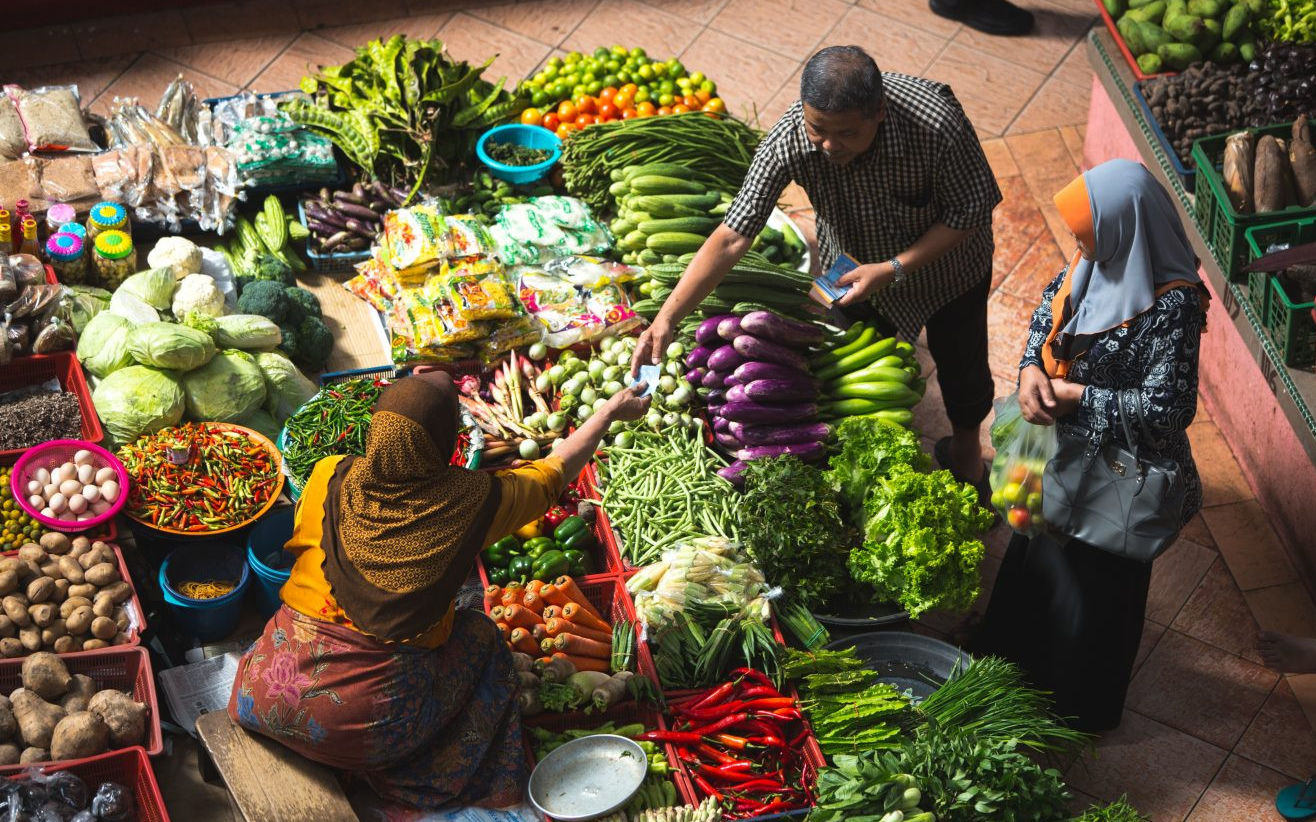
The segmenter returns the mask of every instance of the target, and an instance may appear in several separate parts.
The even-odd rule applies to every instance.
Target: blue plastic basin
[[[189,546],[173,551],[161,565],[158,581],[166,602],[170,607],[178,627],[186,634],[203,643],[225,638],[233,632],[241,619],[243,598],[250,584],[250,573],[244,550],[240,546],[225,543],[208,545],[203,548]],[[212,599],[196,599],[184,596],[174,587],[187,581],[234,580],[238,581],[233,591],[224,596]]]
[[[283,507],[272,511],[252,528],[249,533],[247,547],[247,560],[255,577],[255,588],[261,613],[265,616],[273,614],[281,605],[280,588],[289,579],[293,558],[283,547],[292,534],[294,522],[294,507]]]
[[[494,177],[515,184],[528,184],[542,179],[561,158],[561,140],[553,133],[542,127],[522,124],[507,124],[490,129],[481,136],[476,147],[477,156]],[[535,149],[548,149],[552,151],[548,159],[538,164],[527,166],[514,166],[501,163],[491,158],[486,151],[487,142],[509,142]]]

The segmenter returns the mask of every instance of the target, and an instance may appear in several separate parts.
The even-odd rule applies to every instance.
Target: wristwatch
[[[892,258],[889,263],[893,270],[892,285],[899,284],[905,279],[906,275],[903,264],[898,258]]]

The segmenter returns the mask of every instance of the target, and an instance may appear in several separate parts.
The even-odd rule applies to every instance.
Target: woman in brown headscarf
[[[649,407],[633,387],[619,393],[544,459],[494,474],[450,466],[458,422],[458,396],[447,374],[433,373],[402,379],[384,391],[374,413],[364,457],[320,460],[299,500],[289,549],[297,559],[281,594],[284,603],[242,661],[228,710],[239,724],[279,741],[309,759],[362,776],[384,799],[429,810],[451,805],[505,807],[518,803],[526,776],[515,697],[516,675],[498,629],[481,611],[454,609],[454,598],[481,549],[545,512],[584,466],[612,421],[638,419]]]

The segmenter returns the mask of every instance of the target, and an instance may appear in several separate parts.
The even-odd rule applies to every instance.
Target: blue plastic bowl
[[[184,633],[203,643],[225,638],[235,630],[241,618],[243,598],[250,583],[250,571],[243,548],[232,544],[214,544],[200,549],[190,546],[175,550],[162,563],[158,577],[160,587],[178,626]],[[190,580],[212,580],[239,580],[233,591],[224,596],[212,599],[196,599],[183,596],[174,586]]]
[[[277,611],[281,604],[280,589],[289,578],[293,560],[291,554],[284,550],[284,545],[292,535],[294,522],[294,508],[284,507],[272,511],[251,529],[248,536],[247,551],[247,561],[255,577],[255,587],[261,614],[267,617]]]
[[[553,133],[542,127],[522,124],[507,124],[491,129],[481,136],[476,147],[477,156],[496,178],[515,184],[528,184],[542,179],[561,158],[561,140]],[[544,162],[529,166],[514,166],[501,163],[491,158],[486,151],[486,143],[491,142],[509,142],[535,149],[551,149],[552,153]]]

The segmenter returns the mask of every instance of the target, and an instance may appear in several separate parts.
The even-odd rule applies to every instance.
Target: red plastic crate
[[[68,663],[73,658],[107,654],[122,649],[140,645],[140,635],[146,629],[145,613],[121,550],[117,544],[107,541],[115,557],[115,562],[122,580],[127,583],[132,592],[130,596],[123,604],[127,612],[130,623],[129,629],[125,632],[130,640],[126,643],[101,649],[58,654]],[[0,558],[17,556],[18,551],[0,553]],[[17,657],[16,660],[21,662],[22,657]]]
[[[169,816],[145,749],[135,746],[85,759],[43,766],[41,770],[47,773],[66,771],[76,774],[85,782],[92,795],[102,782],[114,782],[124,785],[133,792],[134,810],[132,817],[136,822],[169,822]],[[22,775],[13,775],[11,779],[22,779]]]
[[[16,358],[0,370],[0,393],[35,385],[57,378],[62,388],[75,394],[79,403],[82,420],[81,439],[94,443],[100,443],[103,438],[103,431],[92,402],[90,390],[81,367],[74,353],[66,351],[57,353]],[[0,451],[0,465],[12,466],[26,449]]]
[[[1116,22],[1107,11],[1102,0],[1095,0],[1099,12],[1108,30],[1137,80],[1145,80],[1150,78],[1166,76],[1177,73],[1172,71],[1153,74],[1144,74],[1138,65],[1135,57],[1129,49],[1117,27]]]
[[[163,748],[158,699],[148,653],[142,647],[116,646],[93,654],[66,655],[62,658],[70,674],[82,674],[92,678],[100,688],[111,688],[127,692],[134,700],[147,705],[146,735],[141,745],[149,756],[159,755]],[[7,694],[22,686],[22,658],[0,660],[0,690]],[[28,765],[0,766],[0,773],[11,773],[24,770]],[[88,760],[65,760],[56,764],[68,764],[89,761]]]

